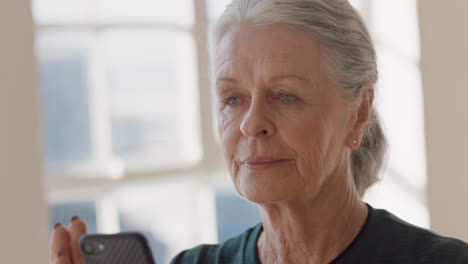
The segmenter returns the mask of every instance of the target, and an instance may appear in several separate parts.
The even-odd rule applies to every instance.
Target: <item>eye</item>
[[[226,104],[232,105],[236,105],[240,103],[240,99],[238,97],[230,96],[228,97],[227,97],[222,101]]]
[[[283,93],[281,94],[280,95],[280,99],[284,101],[291,102],[297,100],[297,97],[293,95]]]

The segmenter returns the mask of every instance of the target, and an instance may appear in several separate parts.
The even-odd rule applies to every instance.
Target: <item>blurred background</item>
[[[45,259],[35,263],[46,263],[48,235],[57,221],[66,224],[74,214],[87,221],[90,232],[111,233],[125,231],[139,231],[147,236],[158,263],[167,263],[178,252],[201,243],[218,243],[236,235],[260,221],[259,208],[238,196],[233,189],[219,149],[210,91],[210,63],[208,49],[212,26],[230,0],[38,0],[14,0],[0,3],[0,134],[0,172],[1,223],[9,239],[0,241],[0,251],[15,258],[8,263],[34,263],[28,260]],[[376,100],[390,144],[388,161],[382,173],[382,181],[370,189],[364,199],[374,207],[387,209],[408,222],[468,241],[467,189],[468,185],[468,124],[467,87],[468,5],[467,1],[353,0],[353,4],[368,25],[377,48],[380,76]],[[25,247],[35,248],[29,256],[15,253]]]

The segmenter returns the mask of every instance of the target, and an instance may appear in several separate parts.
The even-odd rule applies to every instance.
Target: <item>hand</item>
[[[79,245],[79,240],[82,235],[86,234],[87,230],[87,227],[85,222],[77,217],[73,217],[69,226],[68,229],[62,225],[58,223],[55,226],[55,228],[52,234],[52,240],[50,246],[50,264],[84,264],[84,261],[81,255]]]

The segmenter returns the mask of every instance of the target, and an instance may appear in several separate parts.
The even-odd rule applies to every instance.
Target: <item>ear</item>
[[[371,115],[372,108],[374,97],[374,93],[373,86],[369,85],[364,85],[360,92],[360,99],[357,108],[353,111],[351,121],[350,127],[347,140],[346,145],[353,150],[359,148],[363,137],[368,125]]]

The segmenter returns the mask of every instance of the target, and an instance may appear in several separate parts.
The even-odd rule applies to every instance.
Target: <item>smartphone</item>
[[[155,264],[152,254],[145,237],[139,233],[119,233],[117,234],[91,234],[85,235],[80,238],[80,249],[83,257],[86,264]]]

